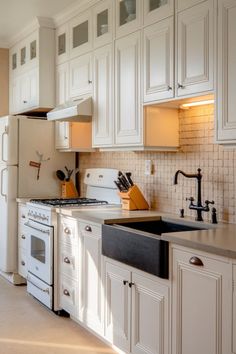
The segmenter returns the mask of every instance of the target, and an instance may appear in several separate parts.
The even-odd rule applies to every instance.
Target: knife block
[[[142,193],[139,188],[135,185],[131,187],[130,187],[128,191],[126,192],[120,192],[119,194],[122,200],[122,209],[127,210],[145,210],[149,209],[149,206]]]
[[[61,182],[61,197],[64,198],[73,198],[78,197],[78,194],[74,184],[72,180],[68,181],[65,181]]]

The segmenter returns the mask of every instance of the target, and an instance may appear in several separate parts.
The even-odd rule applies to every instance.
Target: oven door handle
[[[29,222],[25,222],[27,223],[24,223],[24,225],[37,231],[42,233],[49,234],[50,234],[50,231],[48,230],[46,230],[32,226]]]
[[[50,294],[49,289],[50,288],[43,289],[37,285],[33,282],[31,280],[27,275],[27,281],[33,285],[34,286],[41,291],[46,293],[49,294]]]

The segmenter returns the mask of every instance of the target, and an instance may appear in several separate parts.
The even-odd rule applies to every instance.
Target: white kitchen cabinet
[[[138,31],[116,41],[115,50],[115,145],[127,145],[142,144],[143,141],[142,136],[142,115],[140,101],[140,32]]]
[[[69,94],[70,98],[75,98],[84,95],[92,95],[92,56],[90,53],[78,57],[70,61],[70,67]]]
[[[236,68],[235,64],[236,60],[236,43],[235,39],[236,31],[236,4],[235,0],[218,0],[218,49],[217,86],[216,122],[216,139],[218,143],[227,144],[236,144],[236,102],[235,98],[236,78]]]
[[[38,18],[32,28],[32,32],[28,34],[25,38],[20,41],[10,49],[10,100],[10,114],[24,113],[30,110],[42,110],[47,111],[55,106],[55,66],[54,47],[55,41],[54,24],[48,19],[42,18]]]
[[[60,64],[65,62],[69,60],[69,24],[67,23],[60,26],[56,29],[56,64]]]
[[[169,287],[154,277],[112,260],[106,259],[105,264],[105,272],[106,276],[105,289],[105,337],[114,345],[127,353],[142,354],[169,354]]]
[[[232,321],[232,353],[236,354],[236,265],[234,262],[233,267],[233,304]]]
[[[69,52],[70,58],[74,58],[81,55],[86,53],[92,50],[92,14],[91,9],[88,9],[87,11],[80,13],[71,20],[70,20],[69,24],[70,32],[70,43]]]
[[[18,206],[18,273],[24,278],[26,278],[28,269],[27,268],[27,253],[26,249],[27,245],[27,232],[26,227],[24,224],[27,222],[28,218],[27,212],[27,208],[25,203],[19,203]]]
[[[104,315],[103,308],[104,310],[102,272],[101,251],[101,226],[90,222],[83,221],[79,219],[80,250],[81,248],[80,259],[81,259],[80,266],[80,277],[81,299],[79,309],[79,317],[81,322],[86,326],[103,336],[104,332]]]
[[[108,45],[94,51],[93,60],[93,71],[94,75],[93,92],[93,130],[92,128],[93,136],[93,147],[106,146],[111,146],[113,142],[113,121],[114,117],[113,102],[114,102],[113,97],[113,81],[113,54],[112,45]]]
[[[144,0],[143,3],[143,20],[144,26],[146,26],[161,20],[170,16],[173,15],[174,11],[174,0]]]
[[[194,354],[205,353],[209,354],[224,353],[231,353],[231,318],[232,314],[231,303],[232,280],[231,265],[228,259],[181,247],[173,246],[173,262],[172,307],[173,311],[172,316],[173,331],[172,342],[172,354]]]
[[[178,11],[179,12],[191,7],[207,0],[175,0],[176,2],[176,11]]]
[[[147,27],[143,31],[143,47],[144,53],[143,78],[144,102],[148,102],[171,98],[174,98],[174,21],[173,16],[170,17],[152,25]]]
[[[178,97],[190,95],[194,95],[213,90],[214,86],[214,79],[213,75],[214,71],[214,63],[213,59],[214,53],[214,4],[213,0],[209,0],[196,5],[177,14],[177,71],[176,94]]]
[[[64,104],[69,98],[69,63],[67,62],[56,66],[56,104],[59,105]]]
[[[93,25],[94,23],[93,32],[93,42],[94,48],[97,48],[107,44],[111,43],[113,36],[113,12],[112,1],[114,0],[105,0],[98,2],[98,4],[93,7]]]
[[[127,34],[134,32],[140,28],[141,23],[142,1],[140,0],[115,0],[115,14],[116,34],[116,38],[124,36],[127,36]]]

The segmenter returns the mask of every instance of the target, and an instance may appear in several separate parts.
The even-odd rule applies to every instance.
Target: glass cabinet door
[[[83,54],[91,50],[92,48],[92,43],[91,36],[92,38],[91,25],[91,16],[90,18],[91,13],[90,10],[81,14],[80,14],[74,18],[70,21],[70,32],[71,36],[70,51],[70,56],[73,57]]]
[[[104,0],[93,7],[93,12],[94,34],[94,47],[97,48],[110,43],[112,40],[112,26],[111,22],[112,6],[112,1],[114,0]]]
[[[17,55],[15,52],[12,56],[12,70],[15,70],[17,67]]]
[[[86,43],[88,43],[88,21],[86,21],[74,27],[73,28],[73,49],[78,47]]]
[[[57,28],[56,31],[56,63],[59,64],[68,61],[69,57],[69,48],[68,44],[69,32],[69,28],[68,24],[63,24],[63,25]]]
[[[57,56],[58,55],[59,56],[65,53],[66,51],[66,34],[64,33],[58,36]]]
[[[146,25],[151,24],[170,16],[173,15],[173,0],[145,0],[144,3],[144,25]]]
[[[37,55],[36,40],[35,40],[31,42],[30,45],[30,60],[31,60],[35,59]]]
[[[118,37],[126,35],[134,31],[139,29],[140,25],[141,4],[141,0],[116,0],[116,36]]]
[[[26,47],[22,47],[24,48],[21,48],[20,53],[20,61],[21,65],[24,65],[26,62]]]

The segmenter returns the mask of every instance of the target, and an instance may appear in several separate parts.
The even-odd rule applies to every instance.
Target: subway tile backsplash
[[[178,184],[174,185],[173,180],[176,170],[180,169],[187,173],[196,173],[199,166],[202,170],[203,177],[202,182],[202,198],[203,202],[207,199],[214,200],[217,211],[218,220],[224,221],[232,223],[236,223],[235,211],[236,187],[236,149],[223,147],[214,143],[214,105],[206,105],[208,106],[195,107],[179,111],[180,127],[180,149],[178,153],[148,152],[104,152],[80,153],[80,169],[82,178],[86,168],[96,167],[115,168],[125,171],[130,171],[135,182],[141,189],[152,208],[157,208],[163,212],[179,213],[179,208],[184,208],[186,215],[195,216],[195,212],[188,209],[189,201],[186,201],[186,197],[196,197],[196,179],[187,179],[179,174]],[[145,160],[152,160],[154,168],[154,173],[150,176],[144,175],[145,164]],[[203,213],[204,220],[210,220],[210,213]]]

